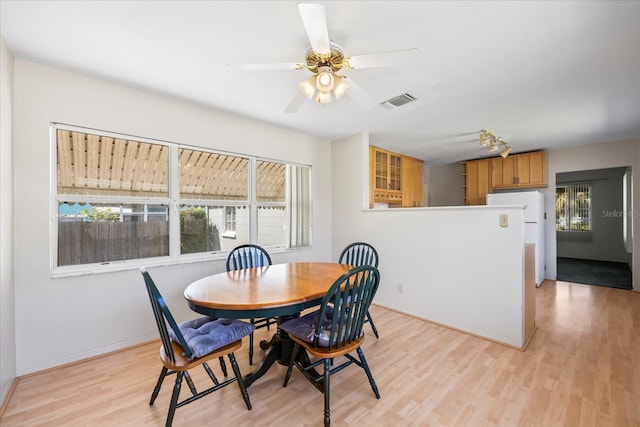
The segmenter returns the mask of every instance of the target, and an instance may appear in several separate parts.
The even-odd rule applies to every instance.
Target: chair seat
[[[308,353],[317,358],[322,359],[332,359],[352,352],[357,349],[362,345],[365,338],[364,333],[360,338],[352,342],[348,345],[337,347],[332,347],[331,349],[328,347],[313,347],[313,345],[295,336],[289,336],[293,341],[299,344],[306,349]]]
[[[214,351],[199,358],[192,359],[191,361],[186,358],[181,347],[176,342],[172,342],[172,345],[176,361],[174,363],[167,355],[163,346],[160,347],[159,355],[162,362],[168,369],[175,371],[186,371],[209,360],[224,356],[241,348],[242,344],[242,340],[237,340]]]
[[[302,341],[308,343],[312,343],[314,338],[315,328],[319,313],[318,309],[305,315],[287,321],[281,324],[279,328],[289,334],[289,336],[298,338]],[[328,330],[331,325],[331,320],[333,315],[333,311],[332,307],[327,307],[325,313],[325,317],[323,320],[322,325],[324,330]],[[327,336],[319,336],[319,346],[328,346],[328,340]]]
[[[320,311],[316,310],[305,315],[288,321],[280,325],[280,329],[288,333],[291,339],[299,343],[309,350],[310,353],[316,355],[321,358],[330,357],[334,357],[328,355],[336,353],[335,357],[347,353],[351,352],[360,345],[364,339],[364,333],[361,334],[360,338],[347,345],[338,347],[333,346],[329,350],[329,332],[333,315],[333,307],[327,306],[324,313],[324,318],[322,322],[322,331],[319,337],[317,348],[312,345],[314,338],[315,329]],[[357,345],[352,345],[352,343],[357,343]]]
[[[214,351],[238,340],[254,331],[255,327],[250,323],[236,319],[201,317],[178,325],[179,329],[191,351],[193,355],[191,360],[200,358]],[[173,330],[169,330],[169,334],[173,342],[178,341]],[[175,354],[185,357],[184,353],[180,347],[180,351]]]

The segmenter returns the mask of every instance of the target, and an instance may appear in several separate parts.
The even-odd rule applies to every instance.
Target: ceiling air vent
[[[408,93],[404,93],[400,95],[387,100],[379,104],[387,109],[393,109],[417,100],[416,97]]]

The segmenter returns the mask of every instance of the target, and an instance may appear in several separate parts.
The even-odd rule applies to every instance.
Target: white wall
[[[0,204],[1,208],[0,213],[0,405],[1,407],[16,376],[15,310],[14,293],[14,235],[13,231],[14,213],[14,207],[12,137],[13,74],[14,58],[0,35]]]
[[[90,78],[16,58],[15,65],[14,108],[15,210],[21,214],[15,217],[15,270],[17,374],[21,375],[92,356],[155,338],[157,334],[140,273],[134,270],[75,277],[51,279],[49,266],[50,212],[50,122],[57,122],[122,133],[312,165],[313,171],[313,249],[273,254],[273,263],[303,260],[329,261],[331,253],[331,189],[321,184],[331,180],[330,144],[305,135],[177,100]],[[200,277],[224,270],[224,260],[152,268],[150,271],[179,321],[194,317],[185,304],[182,293],[187,284]]]
[[[548,151],[548,187],[540,190],[545,194],[545,204],[548,217],[545,228],[546,234],[546,278],[555,279],[557,274],[557,251],[555,235],[555,197],[556,177],[557,173],[631,166],[633,177],[633,204],[631,208],[632,224],[632,232],[634,237],[632,258],[633,290],[640,291],[640,139],[606,142]]]
[[[340,252],[348,243],[362,240],[370,243],[378,250],[380,258],[381,285],[374,301],[378,304],[521,348],[524,343],[523,321],[524,259],[524,227],[523,210],[518,208],[480,207],[471,206],[438,208],[383,209],[367,210],[368,182],[368,135],[364,134],[332,142],[333,181],[332,186],[333,258],[337,259]],[[498,226],[498,215],[504,213],[510,217],[510,226],[505,229]],[[409,331],[415,334],[419,340],[419,331]]]

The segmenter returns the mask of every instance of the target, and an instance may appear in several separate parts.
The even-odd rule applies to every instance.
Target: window
[[[225,210],[225,232],[229,233],[233,233],[235,236],[236,228],[236,208],[234,207],[226,207]]]
[[[286,181],[287,169],[285,164],[258,160],[256,166],[257,173],[256,186],[257,217],[258,233],[258,244],[264,247],[274,246],[287,246],[287,232],[288,214],[286,208],[287,192]]]
[[[592,223],[591,218],[591,184],[570,184],[572,185],[558,186],[556,189],[556,230],[570,232],[590,232]]]
[[[52,265],[61,273],[78,270],[87,265],[106,264],[149,258],[165,257],[169,260],[214,253],[223,253],[242,243],[257,243],[263,246],[287,248],[309,246],[311,242],[310,167],[283,163],[247,156],[224,153],[62,125],[52,125],[56,166],[54,204],[57,215],[54,223],[55,237],[52,249]]]

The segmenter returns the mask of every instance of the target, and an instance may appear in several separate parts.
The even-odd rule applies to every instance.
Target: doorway
[[[631,203],[631,167],[614,168],[561,173],[556,174],[556,232],[557,254],[557,280],[623,289],[632,289],[631,252],[632,246],[629,215]]]

